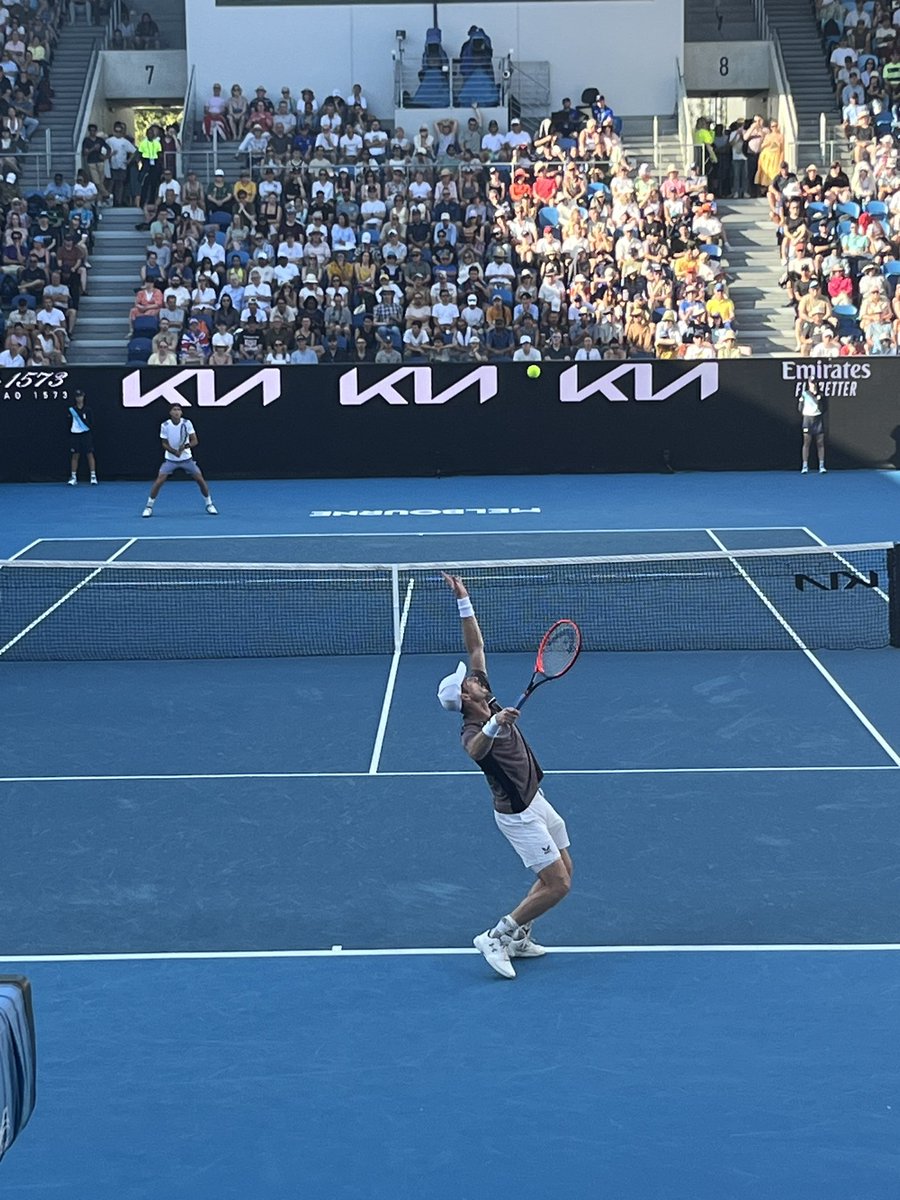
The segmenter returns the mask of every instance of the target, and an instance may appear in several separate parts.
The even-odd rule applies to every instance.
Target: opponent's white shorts
[[[570,845],[565,822],[539,790],[527,809],[523,813],[507,814],[494,811],[495,822],[521,859],[526,868],[538,873],[558,859],[561,851]]]

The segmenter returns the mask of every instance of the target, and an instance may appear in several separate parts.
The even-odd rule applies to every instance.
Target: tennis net
[[[444,568],[461,574],[470,590],[489,652],[532,652],[551,621],[568,616],[581,625],[586,651],[628,651],[744,649],[858,649],[900,644],[898,553],[889,543],[851,546],[609,557],[446,564],[284,564],[15,561],[0,562],[0,660],[190,659],[326,655],[459,652],[462,643],[456,607],[439,571]]]

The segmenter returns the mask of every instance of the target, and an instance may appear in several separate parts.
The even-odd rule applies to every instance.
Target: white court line
[[[415,580],[411,577],[408,582],[404,603],[395,635],[395,647],[389,670],[385,692],[368,772],[371,776],[377,774],[388,722],[410,608]],[[392,587],[396,590],[398,577],[396,570],[392,572]],[[393,600],[395,612],[399,603],[399,596],[395,594]]]
[[[14,561],[31,549],[40,544],[40,543],[46,539],[41,538],[37,538],[9,557],[8,561]]]
[[[112,962],[240,960],[363,957],[397,958],[410,957],[475,955],[478,951],[471,947],[449,947],[366,949],[336,945],[328,949],[226,951],[195,951],[74,954],[0,956],[0,963],[16,964]],[[900,943],[799,943],[795,944],[771,944],[568,946],[549,948],[549,954],[633,955],[649,954],[798,953],[900,952]]]
[[[426,771],[382,771],[375,775],[370,771],[318,772],[258,772],[84,775],[18,776],[0,777],[0,784],[24,783],[157,781],[161,782],[186,781],[326,779],[408,778],[412,779],[467,776],[480,779],[482,773],[477,769],[451,769]],[[815,765],[716,767],[545,769],[544,776],[610,776],[768,773],[889,772],[900,769],[900,764],[854,765]]]
[[[94,570],[84,579],[68,591],[2,647],[0,647],[0,657],[1,657],[79,591],[103,570],[103,565]],[[112,563],[138,539],[133,537],[128,540],[121,547],[105,560],[106,563]]]
[[[725,551],[736,570],[821,675],[880,746],[896,766],[900,767],[900,755],[884,737],[811,650],[806,645],[793,628],[752,578],[729,552],[727,548],[710,528],[706,531],[721,551]]]
[[[138,541],[209,540],[251,540],[285,538],[322,538],[409,537],[413,538],[455,536],[507,536],[523,533],[534,535],[553,535],[611,533],[683,533],[706,532],[704,527],[672,527],[563,529],[433,530],[425,530],[333,531],[324,526],[319,531],[311,532],[258,534],[160,535],[140,535]],[[731,527],[715,526],[723,532],[804,531],[802,526],[741,526]],[[40,542],[67,542],[121,540],[119,536],[103,535],[98,537],[76,536],[42,538],[31,544],[32,547]]]
[[[833,557],[847,567],[853,572],[858,575],[860,570],[846,558],[837,552],[833,552]],[[801,531],[809,535],[814,541],[824,548],[829,549],[829,544],[817,535],[808,527],[804,526]],[[890,601],[888,594],[879,587],[873,589],[888,605]]]

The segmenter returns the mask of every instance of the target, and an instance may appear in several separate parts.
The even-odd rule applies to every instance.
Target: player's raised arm
[[[456,597],[466,651],[469,658],[470,669],[487,673],[483,637],[467,590],[462,580],[457,576],[442,571],[442,576]]]

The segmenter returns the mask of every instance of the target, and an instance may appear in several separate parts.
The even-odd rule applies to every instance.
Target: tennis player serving
[[[483,638],[468,591],[459,577],[444,573],[443,577],[456,598],[469,666],[461,662],[454,673],[441,680],[437,695],[444,709],[462,713],[461,741],[464,749],[483,771],[492,794],[495,822],[529,871],[533,871],[537,877],[530,891],[516,907],[473,941],[492,969],[505,978],[516,977],[511,959],[542,956],[546,950],[531,939],[532,922],[564,898],[570,890],[573,869],[565,823],[544,796],[540,786],[543,773],[530,746],[517,727],[519,709],[502,707],[494,697],[488,680]]]
[[[176,402],[170,406],[169,419],[161,424],[160,437],[165,457],[141,515],[147,519],[152,516],[156,498],[169,477],[177,470],[182,470],[192,477],[198,485],[204,500],[206,512],[211,515],[217,515],[217,510],[213,503],[208,486],[198,464],[193,459],[193,450],[199,442],[191,422],[183,417],[182,406]]]

